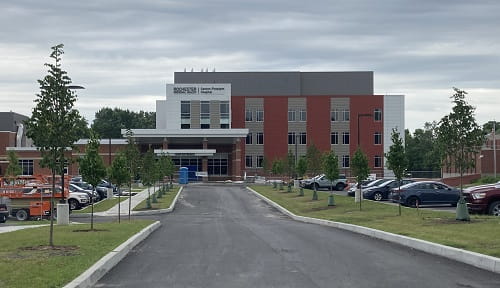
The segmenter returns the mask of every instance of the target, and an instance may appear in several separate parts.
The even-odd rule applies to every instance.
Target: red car
[[[467,202],[467,205],[470,212],[487,213],[496,216],[500,216],[500,182],[494,184],[482,185],[468,188],[464,190],[464,195]]]

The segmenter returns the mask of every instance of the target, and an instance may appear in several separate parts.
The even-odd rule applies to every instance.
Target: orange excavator
[[[40,176],[20,176],[13,178],[0,178],[0,194],[1,202],[6,203],[9,211],[9,214],[15,217],[20,221],[28,220],[31,218],[41,219],[50,216],[51,207],[50,202],[51,193],[52,189],[51,178],[39,175]],[[66,189],[62,190],[60,186],[57,186],[54,194],[54,200],[56,201],[68,197],[68,190]]]

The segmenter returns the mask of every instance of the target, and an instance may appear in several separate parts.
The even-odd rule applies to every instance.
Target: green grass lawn
[[[480,253],[500,258],[500,217],[481,215],[471,215],[471,222],[456,221],[454,213],[433,211],[412,208],[402,207],[402,215],[398,216],[398,206],[366,200],[362,201],[362,210],[359,209],[359,203],[354,203],[353,197],[335,195],[336,206],[328,207],[328,192],[318,192],[318,201],[312,201],[312,190],[304,189],[305,197],[299,197],[297,191],[290,193],[273,189],[272,186],[261,186],[255,185],[249,187],[270,199],[297,215],[323,219],[362,226],[433,242]]]
[[[96,223],[93,228],[99,231],[79,231],[90,229],[90,224],[78,224],[66,226],[54,226],[54,245],[65,249],[43,249],[49,242],[49,226],[32,228],[0,234],[0,283],[0,287],[8,288],[15,287],[61,287],[78,276],[101,258],[139,231],[154,222],[149,220],[142,220],[129,222],[125,221],[121,223]]]
[[[170,191],[163,194],[163,197],[159,198],[157,198],[158,202],[159,203],[151,203],[152,209],[152,210],[159,209],[165,209],[169,208],[178,192],[180,188],[179,186],[174,186]],[[144,200],[132,210],[137,211],[138,211],[151,210],[146,208],[146,201],[148,200]],[[151,189],[151,198],[153,194],[153,189]],[[156,196],[158,193],[158,191],[156,191]]]
[[[95,204],[94,205],[94,212],[103,212],[108,210],[120,202],[118,202],[118,197],[109,199],[105,199]],[[71,212],[77,214],[80,213],[91,213],[92,206],[91,208],[90,204],[89,206],[87,206],[83,209],[78,210],[74,210]],[[121,196],[119,201],[123,201],[128,200],[128,196]]]

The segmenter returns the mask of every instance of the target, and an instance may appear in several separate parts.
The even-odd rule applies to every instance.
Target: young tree
[[[451,113],[443,117],[440,121],[437,130],[438,140],[442,148],[444,165],[449,168],[454,167],[454,169],[460,173],[460,198],[457,204],[456,217],[457,220],[468,221],[470,220],[465,200],[463,196],[463,174],[470,168],[475,167],[475,159],[481,148],[482,143],[484,143],[484,134],[481,128],[476,122],[474,116],[475,108],[467,103],[465,99],[466,92],[457,88],[453,88],[455,92],[451,97],[454,106]]]
[[[273,174],[277,176],[281,176],[283,174],[284,170],[284,164],[283,160],[279,159],[275,159],[272,164],[272,169],[271,169]]]
[[[393,143],[390,147],[388,153],[384,154],[387,159],[387,164],[388,169],[392,170],[399,184],[398,187],[398,191],[400,188],[401,181],[404,176],[406,170],[408,166],[408,161],[405,149],[402,138],[401,138],[399,133],[395,127],[392,130],[391,138]],[[398,200],[399,215],[401,216],[401,204]]]
[[[367,178],[369,174],[370,170],[368,163],[367,155],[362,151],[359,146],[356,151],[352,160],[351,167],[353,175],[356,177],[357,182],[359,185],[359,189],[356,191],[355,200],[357,203],[359,200],[359,207],[361,212],[362,207],[361,202],[362,204],[362,195],[363,197],[361,186],[361,182]]]
[[[99,154],[99,148],[100,144],[97,135],[92,130],[91,137],[86,147],[85,155],[79,160],[79,164],[80,172],[83,178],[87,180],[89,184],[90,184],[95,188],[100,181],[106,176],[106,169],[104,165],[102,157]],[[94,212],[94,206],[93,197],[91,197],[91,230],[95,229],[93,226]]]
[[[122,203],[121,202],[121,194],[120,187],[124,184],[128,182],[131,177],[130,171],[128,166],[126,157],[124,153],[121,151],[113,161],[112,164],[109,168],[109,177],[112,182],[117,186],[118,192],[118,203]],[[121,218],[120,204],[118,206],[118,220],[120,224]]]
[[[328,202],[328,206],[333,206],[335,205],[333,193],[333,183],[339,176],[339,162],[338,157],[333,150],[329,152],[324,155],[324,157],[322,163],[323,171],[324,169],[325,177],[331,182],[330,189],[330,193]]]
[[[147,208],[151,210],[151,202],[150,189],[151,185],[153,185],[155,178],[154,172],[155,168],[155,159],[154,154],[152,149],[149,149],[144,155],[142,159],[142,166],[140,172],[140,176],[143,184],[147,186],[148,190],[148,195]]]
[[[306,157],[307,159],[307,165],[309,173],[310,173],[315,176],[321,172],[322,164],[321,160],[322,154],[318,148],[313,143],[307,147]]]
[[[31,138],[41,153],[42,159],[40,163],[42,167],[48,167],[52,172],[52,176],[51,215],[54,215],[54,204],[55,178],[56,173],[62,174],[62,181],[64,178],[65,152],[67,147],[74,147],[74,143],[79,139],[78,131],[82,122],[79,112],[73,107],[76,100],[76,95],[70,89],[71,80],[61,68],[61,56],[63,53],[63,45],[60,44],[51,48],[52,50],[50,57],[55,60],[55,64],[44,64],[49,67],[48,74],[41,80],[37,80],[40,87],[40,92],[34,101],[36,105],[32,112],[32,116],[26,122],[26,135]],[[53,247],[53,217],[51,217],[49,244]]]
[[[286,157],[285,166],[286,172],[290,180],[296,172],[295,169],[295,165],[296,165],[295,161],[295,157],[294,153],[290,150],[289,150]]]
[[[5,176],[11,180],[11,181],[17,176],[23,173],[23,171],[20,165],[19,164],[19,160],[16,153],[13,151],[8,151],[8,158],[9,164],[5,172]]]
[[[133,178],[138,174],[138,168],[140,165],[140,156],[139,151],[134,141],[133,137],[133,133],[129,128],[126,132],[127,142],[124,152],[125,157],[127,161],[127,165],[129,170],[130,179],[129,177],[129,199],[128,216],[129,222],[131,219],[131,202],[132,182]]]
[[[307,170],[307,159],[305,156],[301,156],[298,161],[296,169],[297,170],[298,176],[299,178],[303,177]]]

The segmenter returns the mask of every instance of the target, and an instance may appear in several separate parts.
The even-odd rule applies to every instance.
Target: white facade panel
[[[166,129],[167,127],[167,113],[156,113],[156,128],[159,129]],[[156,111],[166,111],[167,109],[167,105],[166,100],[157,100],[156,103]]]
[[[404,112],[405,110],[404,95],[385,95],[384,98],[383,119],[384,123],[384,155],[388,152],[390,147],[392,144],[391,136],[393,127],[397,129],[404,142],[405,128],[405,117]],[[394,177],[394,173],[386,167],[387,160],[384,156],[384,176],[389,178]]]
[[[171,130],[180,129],[181,125],[181,119],[180,115],[181,111],[181,101],[212,101],[216,100],[221,101],[229,101],[229,111],[231,111],[231,84],[224,84],[215,83],[211,84],[166,84],[166,100],[164,104],[159,105],[157,101],[157,111],[156,109],[157,118],[161,121],[165,121],[165,125],[158,126],[158,120],[157,121],[157,129],[166,129]],[[231,114],[228,118],[231,119]]]

